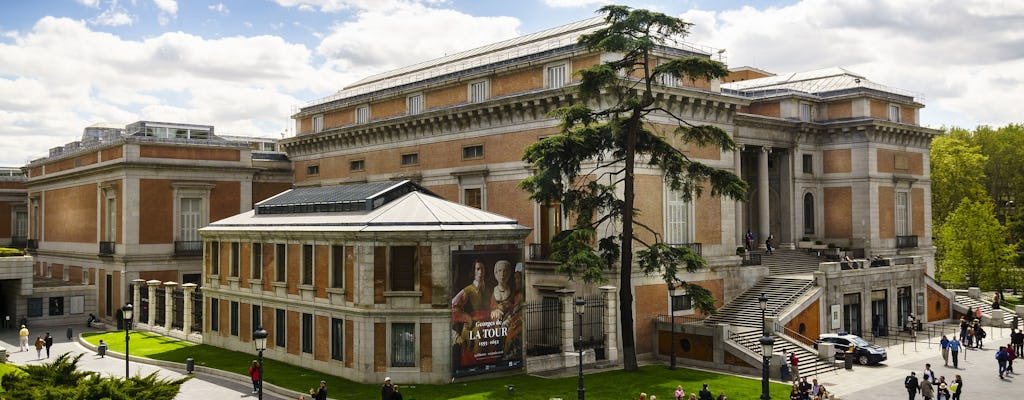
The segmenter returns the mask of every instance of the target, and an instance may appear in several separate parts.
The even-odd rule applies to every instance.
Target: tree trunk
[[[624,193],[624,198],[622,226],[622,248],[620,266],[620,286],[619,291],[621,323],[622,327],[623,359],[624,371],[638,371],[635,342],[632,287],[631,278],[632,271],[633,227],[633,214],[635,199],[634,187],[635,147],[636,133],[640,119],[639,111],[635,110],[630,120],[626,135]]]

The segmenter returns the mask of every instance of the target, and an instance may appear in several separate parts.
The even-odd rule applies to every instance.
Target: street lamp
[[[769,336],[766,329],[766,311],[768,299],[763,292],[758,299],[761,312],[762,322],[762,335],[760,342],[762,349],[762,393],[760,398],[763,400],[770,400],[769,385],[769,367],[773,349],[774,341],[773,337]]]
[[[130,303],[126,303],[121,309],[122,313],[122,317],[124,321],[125,327],[125,346],[126,378],[130,377],[129,356],[129,344],[130,338],[129,333],[133,319],[133,305]]]
[[[585,396],[585,392],[583,380],[583,316],[585,311],[586,301],[582,296],[574,298],[574,310],[578,317],[579,334],[578,335],[577,348],[579,356],[578,363],[579,367],[578,374],[578,400],[584,400]]]
[[[258,385],[258,399],[262,400],[262,396],[263,390],[262,386],[263,378],[263,352],[266,348],[266,344],[268,333],[261,325],[257,330],[253,332],[253,340],[255,348],[258,352],[258,372],[259,376]]]

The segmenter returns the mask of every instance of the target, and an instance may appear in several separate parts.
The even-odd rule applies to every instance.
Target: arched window
[[[804,197],[803,204],[804,228],[804,234],[815,234],[815,220],[814,199],[812,193],[806,193]]]

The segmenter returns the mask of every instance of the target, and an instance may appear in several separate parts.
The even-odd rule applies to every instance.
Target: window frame
[[[262,306],[255,304],[251,304],[251,315],[250,319],[251,325],[251,331],[254,332],[260,328],[262,328]]]
[[[803,153],[802,156],[802,173],[814,175],[814,169],[813,154]]]
[[[569,77],[570,67],[568,61],[554,63],[545,65],[543,75],[544,87],[548,89],[557,89],[565,87],[569,82]],[[552,71],[561,67],[561,81],[554,81],[555,76],[553,76]]]
[[[329,277],[330,287],[340,289],[345,287],[346,246],[342,245],[332,245],[330,249],[331,256],[330,261]]]
[[[814,117],[813,109],[813,104],[808,102],[799,102],[798,107],[798,117],[800,121],[805,122],[811,122]]]
[[[262,265],[263,261],[262,246],[263,243],[259,242],[253,242],[250,244],[251,250],[250,265],[251,269],[250,274],[251,279],[258,280],[262,280]]]
[[[388,366],[394,368],[415,368],[418,364],[419,347],[417,341],[419,337],[418,326],[415,322],[390,322],[388,332]],[[403,357],[402,362],[398,359],[398,349],[400,342],[398,337],[398,327],[411,327],[411,338],[409,346],[411,346],[411,354],[406,354],[407,357]],[[402,334],[408,333],[405,329]],[[410,350],[403,348],[405,350]]]
[[[213,184],[197,182],[172,182],[173,202],[173,217],[174,241],[201,241],[202,239],[197,230],[209,224],[210,202],[210,194],[215,185]],[[185,199],[192,199],[199,198],[199,209],[196,216],[195,227],[191,230],[192,234],[188,234],[185,230],[187,225],[183,219],[182,201]]]
[[[330,359],[345,362],[345,321],[346,320],[332,317],[330,321],[331,326],[330,333],[330,343],[331,347],[330,354]]]
[[[898,104],[889,103],[887,108],[888,112],[888,120],[892,122],[901,122],[901,106]]]
[[[239,277],[240,271],[240,242],[230,242],[230,246],[229,277]]]
[[[219,331],[220,327],[219,314],[219,304],[220,300],[219,298],[211,297],[210,300],[210,310],[209,315],[210,327],[210,331]]]
[[[229,332],[231,336],[239,336],[240,312],[240,306],[238,301],[231,301],[229,305]]]
[[[275,282],[285,282],[287,278],[287,250],[288,246],[287,243],[275,243],[274,253],[275,257]]]
[[[485,154],[483,144],[473,144],[471,145],[467,145],[462,147],[462,160],[476,160],[484,158]]]
[[[210,276],[220,276],[220,241],[210,241]]]
[[[416,92],[418,93],[413,93],[406,96],[406,111],[408,115],[414,115],[419,114],[425,111],[425,97],[422,92]]]
[[[419,165],[419,152],[410,152],[401,154],[400,164],[402,167],[413,166]]]
[[[365,159],[359,159],[355,160],[349,160],[349,172],[365,172]]]
[[[300,319],[301,332],[300,349],[300,353],[312,354],[314,345],[313,341],[315,326],[314,318],[312,313],[302,313]]]
[[[419,270],[419,247],[415,245],[409,245],[405,246],[388,246],[387,279],[387,290],[394,292],[414,292],[418,290],[420,282],[418,278]],[[410,248],[412,253],[411,268],[410,272],[404,269],[402,264],[396,264],[398,261],[395,253],[398,248]],[[412,285],[409,289],[403,285],[399,285],[396,283],[405,283],[405,281],[411,281]],[[407,275],[410,279],[402,279]]]
[[[664,192],[663,212],[664,218],[664,233],[665,243],[678,245],[692,243],[695,235],[695,227],[693,226],[694,216],[694,206],[693,201],[684,201],[682,198],[682,192],[674,191],[666,184]],[[673,217],[682,217],[682,220],[673,220]]]
[[[306,286],[314,286],[315,264],[315,248],[314,244],[302,244],[300,252],[301,256],[300,263],[300,284]]]
[[[371,120],[371,109],[369,104],[366,104],[355,107],[354,112],[354,118],[355,124],[368,124]]]
[[[912,229],[912,211],[910,201],[910,191],[896,190],[894,194],[894,207],[893,211],[894,223],[894,232],[896,236],[907,236],[911,235]]]
[[[312,132],[315,133],[322,132],[324,129],[324,114],[320,114],[312,116],[311,120],[311,124]]]
[[[313,165],[307,165],[306,168],[306,175],[309,176],[319,176],[319,167],[318,163]]]
[[[287,311],[282,308],[275,308],[274,335],[274,340],[275,346],[286,348],[287,344]]]
[[[488,100],[491,96],[490,83],[490,79],[482,79],[478,80],[472,81],[467,84],[467,98],[469,103],[480,103]],[[476,96],[478,92],[480,96]],[[481,90],[476,90],[478,88]]]

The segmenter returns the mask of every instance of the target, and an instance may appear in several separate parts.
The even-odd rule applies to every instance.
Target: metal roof
[[[762,98],[795,93],[804,93],[824,97],[841,95],[860,90],[867,90],[902,96],[909,100],[923,103],[924,99],[921,94],[890,87],[873,82],[861,75],[841,67],[830,67],[821,69],[773,76],[721,84],[722,92],[749,98]]]
[[[256,204],[256,214],[286,214],[320,212],[370,210],[381,206],[403,194],[413,191],[422,191],[434,195],[426,189],[408,180],[402,181],[387,181],[315,187],[307,187],[292,189]]]

